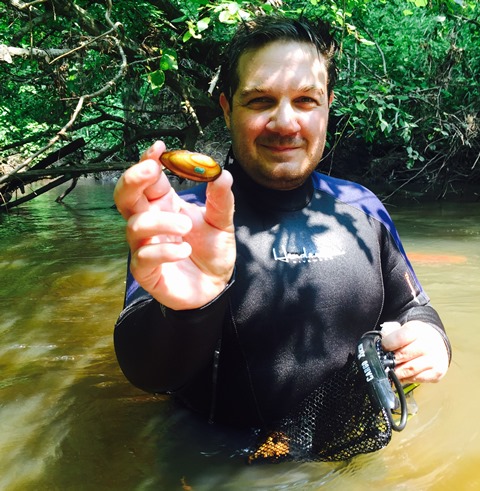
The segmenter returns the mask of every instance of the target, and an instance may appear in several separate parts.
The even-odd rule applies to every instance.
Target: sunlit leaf
[[[208,17],[206,17],[198,21],[197,26],[198,32],[200,32],[204,31],[209,28],[208,27],[210,22],[210,18]]]
[[[160,62],[160,69],[163,70],[178,70],[178,67],[177,54],[175,50],[168,48],[163,51],[162,56]]]
[[[222,23],[228,24],[235,23],[235,20],[233,19],[231,14],[226,10],[223,11],[219,13],[219,21]]]
[[[374,42],[366,39],[362,37],[359,38],[360,43],[361,43],[367,46],[374,46],[375,44]]]

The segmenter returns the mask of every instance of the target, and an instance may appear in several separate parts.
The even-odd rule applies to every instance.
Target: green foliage
[[[144,0],[134,3],[128,0],[114,0],[111,13],[103,0],[53,0],[32,5],[28,11],[18,8],[18,2],[2,0],[0,4],[0,45],[28,49],[33,48],[66,50],[63,56],[14,56],[11,63],[0,60],[0,146],[10,146],[25,156],[46,143],[71,117],[80,96],[108,88],[101,95],[85,104],[70,133],[84,136],[89,142],[85,152],[88,159],[135,158],[136,144],[145,144],[155,138],[176,135],[186,146],[198,123],[206,125],[219,114],[215,99],[207,93],[219,63],[222,48],[239,22],[267,13],[325,19],[333,25],[341,47],[339,59],[340,74],[332,113],[340,145],[362,141],[373,155],[391,151],[401,155],[396,173],[422,170],[429,180],[445,170],[447,161],[465,162],[451,167],[458,173],[478,180],[480,164],[474,165],[479,151],[480,51],[479,7],[476,0],[297,0],[270,1],[262,0]],[[121,44],[127,67],[121,78],[115,79],[123,60],[114,38]],[[102,37],[110,28],[106,15],[114,22],[121,22],[121,29]]]
[[[342,67],[343,74],[337,92],[338,99],[333,112],[347,124],[341,129],[344,135],[357,137],[367,142],[374,153],[376,148],[404,149],[406,168],[424,167],[426,161],[435,161],[442,165],[445,161],[442,156],[453,159],[469,155],[471,160],[479,146],[478,126],[480,93],[478,78],[480,54],[479,31],[477,24],[464,17],[467,10],[476,7],[472,2],[461,9],[455,2],[439,2],[438,8],[411,10],[411,2],[390,1],[380,9],[369,9],[353,22],[375,41],[374,45],[360,45],[358,38],[352,44],[352,37],[345,40]]]

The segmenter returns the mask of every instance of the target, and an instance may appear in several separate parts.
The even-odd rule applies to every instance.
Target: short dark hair
[[[220,77],[221,89],[230,103],[239,83],[238,65],[241,55],[248,51],[259,49],[274,41],[295,41],[313,44],[324,59],[327,70],[327,86],[328,96],[332,91],[337,78],[337,69],[335,59],[335,55],[338,49],[338,45],[330,32],[330,25],[323,21],[310,22],[305,19],[295,19],[278,16],[265,15],[240,24],[236,32],[224,51]]]

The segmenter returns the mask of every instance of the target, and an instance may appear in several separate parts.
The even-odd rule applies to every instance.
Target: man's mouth
[[[286,152],[295,150],[299,148],[300,147],[290,146],[282,146],[268,145],[264,145],[265,147],[271,151],[276,152]]]
[[[259,141],[258,143],[269,151],[277,153],[285,153],[303,148],[303,142],[295,141],[271,141],[265,140],[267,141]]]
[[[297,136],[283,137],[268,135],[263,135],[256,140],[256,144],[266,153],[266,157],[274,160],[289,161],[298,159],[298,151],[306,148],[306,143],[304,139]]]

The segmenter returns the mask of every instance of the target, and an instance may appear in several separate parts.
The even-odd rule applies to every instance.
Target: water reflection
[[[394,434],[392,443],[379,453],[359,457],[348,463],[318,463],[246,466],[241,451],[247,444],[246,436],[217,426],[208,426],[175,406],[166,397],[144,394],[127,384],[116,363],[112,343],[112,328],[123,302],[125,245],[123,239],[123,222],[112,207],[112,186],[85,181],[67,198],[68,206],[58,204],[48,194],[0,218],[1,315],[0,320],[0,489],[5,490],[232,490],[359,490],[462,490],[479,488],[480,443],[475,417],[480,398],[476,389],[480,363],[475,349],[480,340],[480,204],[428,204],[391,209],[408,253],[466,257],[465,262],[415,260],[415,269],[448,327],[454,350],[454,361],[447,377],[439,386],[421,386],[416,397],[420,410],[401,434]]]

